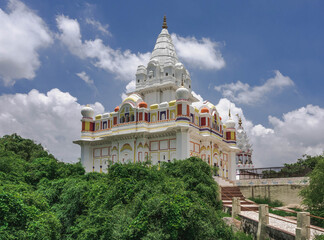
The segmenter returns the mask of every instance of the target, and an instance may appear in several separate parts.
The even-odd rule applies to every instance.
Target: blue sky
[[[146,64],[161,28],[163,15],[166,13],[169,31],[172,35],[179,57],[191,74],[192,87],[195,92],[219,107],[219,112],[224,115],[228,108],[242,115],[255,152],[255,162],[257,166],[279,165],[294,161],[304,153],[315,154],[323,152],[324,144],[324,128],[321,123],[324,119],[324,96],[323,92],[324,60],[323,1],[138,1],[0,1],[0,20],[4,23],[0,27],[0,102],[2,106],[0,118],[0,134],[17,133],[44,143],[49,150],[65,161],[72,161],[79,156],[79,148],[69,143],[79,136],[80,105],[95,104],[97,111],[112,111],[121,101],[121,97],[134,75],[132,71],[140,63]],[[69,153],[64,154],[59,151],[60,146],[68,146]]]

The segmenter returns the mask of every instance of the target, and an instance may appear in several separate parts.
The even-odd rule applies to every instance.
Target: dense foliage
[[[303,201],[306,206],[308,206],[309,210],[312,215],[315,215],[324,218],[324,189],[323,185],[324,181],[324,155],[316,157],[317,161],[314,169],[309,176],[310,178],[310,184],[306,188],[301,191],[301,194],[304,199]],[[313,224],[315,224],[319,226],[324,227],[324,220],[317,219],[312,217],[311,219]]]
[[[219,214],[220,204],[218,197],[218,188],[211,175],[210,166],[199,159],[194,158],[162,164],[160,170],[148,163],[124,164],[114,164],[109,170],[108,174],[91,173],[85,174],[84,170],[80,163],[70,164],[59,162],[40,145],[15,135],[0,138],[0,239],[250,239],[241,233],[233,234],[232,230],[224,225]]]
[[[299,177],[306,176],[312,172],[319,161],[324,158],[324,155],[314,156],[304,155],[303,158],[298,159],[296,163],[286,164],[284,164],[284,167],[279,171],[272,171],[274,170],[268,171],[263,171],[262,174],[263,174],[262,178],[272,178],[279,177],[277,178],[284,177]]]

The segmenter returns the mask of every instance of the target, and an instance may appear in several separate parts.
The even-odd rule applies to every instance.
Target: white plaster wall
[[[184,159],[188,158],[190,153],[189,150],[190,149],[189,142],[189,133],[188,129],[182,129],[182,130],[177,132],[176,135],[176,141],[177,159]]]
[[[81,162],[84,167],[86,172],[91,172],[92,170],[92,158],[89,145],[85,143],[82,143],[81,148]]]
[[[160,103],[159,94],[156,93],[158,92],[149,92],[151,93],[146,93],[144,96],[144,100],[148,105],[149,106],[153,104],[155,104]]]

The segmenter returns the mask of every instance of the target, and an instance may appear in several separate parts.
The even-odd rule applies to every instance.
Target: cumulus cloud
[[[254,124],[244,116],[243,110],[227,99],[223,98],[219,102],[216,107],[223,119],[224,124],[228,118],[228,109],[231,108],[232,118],[237,122],[236,114],[242,115],[243,126],[246,131],[253,146],[253,160],[256,167],[281,166],[285,163],[290,163],[294,162],[304,154],[315,155],[323,153],[324,149],[323,135],[324,133],[324,109],[318,106],[308,105],[284,114],[283,113],[282,119],[275,117],[269,115],[269,123],[272,128],[268,128],[260,124]]]
[[[33,139],[40,143],[59,159],[68,162],[77,161],[80,156],[80,147],[72,143],[72,141],[80,138],[81,125],[80,121],[81,117],[81,107],[76,98],[65,92],[62,92],[58,89],[53,89],[44,94],[34,89],[27,94],[10,94],[0,96],[1,113],[0,114],[0,135],[16,133],[24,137]],[[97,102],[91,106],[95,109],[95,112],[100,113],[104,112],[104,106]]]
[[[127,85],[126,84],[125,90],[121,95],[122,101],[128,96],[127,93],[135,91],[136,87],[136,83],[135,80],[130,81]]]
[[[6,86],[13,85],[17,79],[34,79],[36,70],[40,67],[41,63],[39,59],[38,50],[49,46],[53,41],[51,34],[43,20],[29,8],[25,6],[22,2],[14,0],[10,0],[7,7],[8,11],[6,12],[1,9],[0,10],[0,78]]]
[[[94,40],[88,40],[82,41],[82,38],[80,30],[80,25],[76,19],[71,19],[68,17],[61,15],[56,18],[57,25],[60,31],[59,38],[63,44],[67,46],[70,52],[75,55],[82,59],[90,59],[94,60],[94,65],[99,68],[103,69],[114,74],[118,79],[128,81],[133,80],[138,65],[147,63],[150,57],[150,53],[139,53],[135,54],[128,50],[123,51],[114,49],[109,46],[110,45],[105,45],[101,39],[97,38]]]
[[[83,71],[79,73],[76,73],[76,75],[86,83],[89,85],[93,85],[94,83],[94,81],[86,74],[87,73]]]
[[[263,100],[265,96],[269,95],[271,92],[283,89],[284,88],[294,86],[294,82],[287,76],[282,75],[279,70],[274,71],[275,75],[273,78],[269,78],[263,85],[251,87],[249,84],[245,83],[245,84],[239,81],[235,83],[226,84],[218,86],[215,86],[215,90],[222,92],[223,96],[237,103],[251,105],[255,104]]]
[[[86,21],[86,23],[91,25],[93,26],[102,33],[106,35],[110,36],[111,34],[108,30],[109,25],[108,24],[104,25],[103,26],[100,22],[93,19],[91,19],[87,18]]]
[[[178,55],[181,59],[192,67],[197,67],[203,69],[217,69],[217,70],[222,68],[226,65],[221,53],[219,49],[221,44],[213,41],[208,38],[203,38],[200,40],[198,40],[194,37],[182,37],[176,34],[171,34],[172,39],[176,49]]]

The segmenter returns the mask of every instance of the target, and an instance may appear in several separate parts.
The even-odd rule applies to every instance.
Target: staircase
[[[241,211],[253,211],[258,210],[258,205],[253,202],[253,201],[246,199],[245,198],[238,187],[234,185],[234,182],[227,179],[225,179],[218,177],[214,177],[215,181],[217,182],[220,187],[221,191],[221,199],[224,207],[232,209],[232,198],[237,196],[240,200],[241,207]]]

